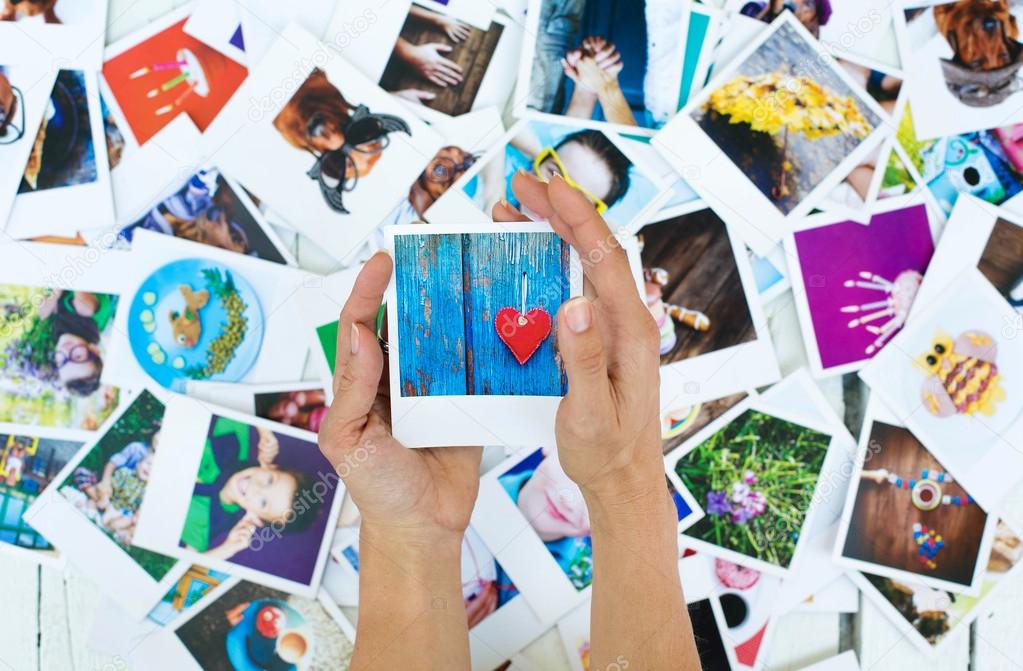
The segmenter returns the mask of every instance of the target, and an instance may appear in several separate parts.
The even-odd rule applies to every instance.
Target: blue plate
[[[263,333],[263,317],[257,294],[245,278],[226,265],[207,259],[193,258],[176,261],[159,268],[144,281],[133,298],[128,315],[128,335],[133,353],[143,370],[162,386],[176,392],[184,392],[187,380],[203,380],[229,382],[240,381],[256,361],[261,348]],[[181,327],[186,305],[185,295],[181,289],[184,284],[195,294],[205,290],[210,292],[206,304],[191,311],[198,318],[200,329]],[[224,341],[226,329],[231,320],[225,302],[230,301],[233,295],[240,301],[240,317],[244,319],[244,326],[236,322],[234,331],[241,337],[226,347],[218,345]],[[221,365],[210,366],[211,345],[229,353],[218,360]],[[198,332],[193,346],[188,346],[188,338],[181,337],[184,330],[191,336]],[[178,316],[178,328],[173,325],[171,315]]]

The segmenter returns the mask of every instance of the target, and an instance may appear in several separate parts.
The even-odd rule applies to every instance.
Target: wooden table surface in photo
[[[1021,671],[1023,663],[1019,650],[1023,624],[1023,576],[1018,575],[1004,583],[993,600],[993,610],[949,642],[940,657],[927,659],[893,627],[887,617],[861,595],[860,612],[851,615],[795,613],[782,617],[772,641],[766,667],[770,671],[795,670],[849,649],[856,650],[864,671],[921,668],[930,671]],[[0,671],[129,671],[132,667],[124,659],[91,649],[85,642],[102,596],[96,586],[70,567],[63,572],[0,555],[0,588],[3,594],[3,616],[0,622]],[[769,321],[784,373],[806,364],[794,304],[788,294],[768,306]],[[188,4],[183,0],[110,0],[110,42],[160,17],[172,8]],[[858,424],[864,393],[854,378],[832,378],[820,384],[839,412]],[[543,671],[570,671],[556,630],[552,630],[526,649],[523,656]],[[324,274],[337,266],[306,239],[291,235],[285,238],[303,266]],[[1005,516],[1017,526],[1023,526],[1023,486],[1014,491],[1007,500]]]

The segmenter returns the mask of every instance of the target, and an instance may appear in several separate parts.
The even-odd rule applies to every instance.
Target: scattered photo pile
[[[592,290],[585,278],[593,264],[511,188],[516,175],[565,180],[611,228],[606,245],[626,250],[636,290],[658,332],[660,425],[666,490],[677,512],[678,564],[704,670],[774,669],[779,623],[791,613],[871,611],[868,629],[904,639],[907,669],[966,652],[994,608],[1004,609],[1023,576],[1023,524],[1011,512],[1023,473],[1023,0],[368,0],[119,2],[112,0],[0,0],[0,490],[0,574],[20,563],[83,576],[103,594],[82,644],[116,660],[116,668],[328,671],[351,666],[359,601],[361,512],[317,442],[338,391],[339,316],[367,259],[383,251],[395,264],[376,327],[386,364],[380,390],[395,438],[409,449],[486,445],[476,506],[461,546],[462,592],[473,670],[590,669],[590,608],[601,555],[582,491],[561,466],[554,427],[559,405],[571,386],[559,346],[561,305]],[[860,663],[849,651],[812,668],[852,671]],[[519,222],[494,222],[494,208],[519,208]],[[8,607],[23,614],[17,588]],[[539,664],[542,649],[561,661]]]

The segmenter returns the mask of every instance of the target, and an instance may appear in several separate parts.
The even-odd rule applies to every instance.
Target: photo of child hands
[[[558,344],[568,376],[568,392],[559,407],[555,428],[560,465],[584,495],[592,531],[594,561],[591,668],[603,668],[622,655],[642,669],[698,669],[699,661],[679,579],[675,510],[665,490],[658,413],[658,331],[637,291],[623,250],[589,200],[557,175],[545,183],[521,171],[513,180],[513,190],[525,209],[548,220],[555,232],[584,258],[585,296],[570,300],[558,311]],[[462,603],[459,564],[461,545],[479,487],[481,448],[453,447],[407,450],[391,436],[385,354],[377,342],[374,325],[394,266],[387,255],[379,252],[364,266],[340,315],[333,403],[319,434],[320,449],[338,470],[361,513],[360,614],[352,669],[419,667],[424,648],[450,668],[470,668],[466,611],[448,605]],[[503,200],[493,208],[496,221],[529,221]]]

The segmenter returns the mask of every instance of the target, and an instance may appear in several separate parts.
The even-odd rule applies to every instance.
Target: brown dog
[[[1000,69],[1013,62],[1012,44],[1019,36],[1017,21],[1010,11],[1008,0],[959,0],[953,3],[938,5],[933,8],[934,17],[937,27],[954,51],[956,63],[974,71],[988,71]]]
[[[4,6],[0,16],[0,20],[9,21],[14,21],[20,18],[37,16],[42,15],[46,23],[60,24],[61,22],[54,11],[58,0],[4,0]]]

